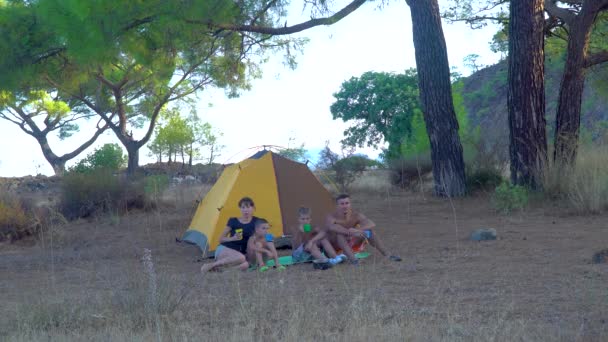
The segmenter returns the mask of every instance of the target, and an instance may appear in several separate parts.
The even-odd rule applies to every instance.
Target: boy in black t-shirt
[[[245,255],[249,238],[252,236],[255,229],[255,223],[259,218],[252,215],[255,209],[254,201],[248,197],[244,197],[237,203],[242,215],[238,218],[233,217],[229,219],[226,226],[219,239],[220,243],[215,251],[215,262],[203,265],[200,271],[204,273],[221,266],[238,265],[238,268],[244,271],[248,269],[249,265]]]

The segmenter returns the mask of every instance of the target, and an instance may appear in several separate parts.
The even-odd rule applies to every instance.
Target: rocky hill
[[[508,148],[508,138],[507,79],[508,66],[505,60],[500,63],[487,67],[463,79],[462,95],[471,127],[480,126],[482,138],[496,146],[502,146],[504,154]],[[608,88],[604,83],[608,81],[608,66],[600,66],[589,71],[584,93],[581,121],[584,139],[599,139],[605,136],[608,126]],[[563,60],[547,58],[545,83],[547,132],[549,142],[553,141],[559,86],[561,81]]]

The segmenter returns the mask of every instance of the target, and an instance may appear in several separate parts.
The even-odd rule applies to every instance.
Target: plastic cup
[[[312,228],[313,227],[309,224],[304,224],[303,227],[304,232],[311,232]]]
[[[243,229],[236,229],[235,231],[235,235],[239,237],[239,240],[242,240],[243,238]]]

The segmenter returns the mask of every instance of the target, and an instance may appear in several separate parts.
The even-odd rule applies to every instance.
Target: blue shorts
[[[214,258],[218,259],[217,258],[224,249],[229,248],[225,246],[220,244],[216,249],[214,253]]]

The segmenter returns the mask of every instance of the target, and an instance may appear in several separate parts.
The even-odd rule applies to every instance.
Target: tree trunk
[[[591,32],[598,12],[589,12],[588,0],[580,13],[576,15],[569,26],[569,32],[566,61],[560,87],[556,120],[554,159],[557,165],[574,165],[577,152],[580,127],[581,106],[585,80],[585,60],[589,45]]]
[[[542,185],[541,176],[547,161],[547,149],[544,90],[544,0],[512,0],[510,4],[508,73],[508,106],[510,142],[509,146],[511,179],[513,184],[528,186],[532,188],[538,188]]]
[[[66,161],[62,160],[58,160],[55,162],[50,162],[56,176],[62,176],[65,172],[65,167]]]
[[[443,33],[437,0],[406,0],[411,12],[416,61],[421,101],[426,127],[430,142],[434,181],[434,191],[436,195],[453,197],[465,195],[465,173],[462,147],[458,133],[458,124],[453,103],[447,50]]]
[[[139,150],[141,145],[134,141],[124,144],[127,151],[128,157],[127,176],[131,176],[135,175],[139,165]]]

